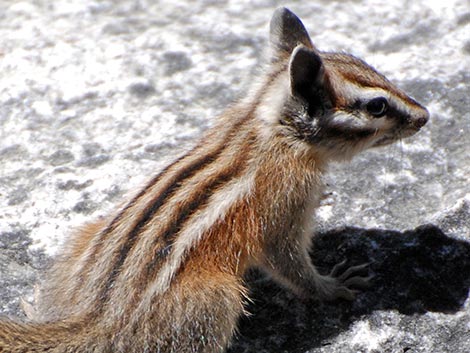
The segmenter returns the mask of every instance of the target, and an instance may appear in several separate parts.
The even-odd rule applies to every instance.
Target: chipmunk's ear
[[[270,39],[272,51],[272,60],[275,61],[284,58],[288,58],[296,47],[300,44],[304,45],[305,47],[315,49],[306,30],[300,19],[292,12],[286,8],[282,7],[277,9],[273,15],[270,24]]]
[[[323,104],[325,87],[325,72],[322,60],[320,56],[316,50],[307,48],[299,44],[294,50],[291,56],[289,64],[289,73],[291,89],[291,94],[306,101],[309,105],[309,109],[315,109]]]

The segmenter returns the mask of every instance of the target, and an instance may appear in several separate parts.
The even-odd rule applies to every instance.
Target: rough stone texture
[[[32,286],[70,230],[109,211],[197,137],[226,105],[244,93],[263,58],[261,54],[266,47],[269,18],[279,1],[219,2],[208,0],[164,3],[151,1],[27,0],[0,4],[0,313],[20,316],[19,297],[32,294]],[[371,289],[358,295],[356,302],[304,303],[256,272],[249,276],[254,301],[247,308],[253,315],[240,321],[240,332],[230,352],[239,352],[443,352],[462,353],[470,351],[470,190],[467,183],[470,178],[470,49],[470,9],[466,0],[430,1],[323,1],[288,4],[304,21],[318,47],[325,50],[344,50],[362,57],[427,106],[432,114],[432,120],[418,135],[392,146],[367,152],[350,163],[333,166],[327,179],[332,195],[318,211],[319,229],[312,252],[314,262],[325,272],[345,258],[352,264],[369,262],[375,278]]]

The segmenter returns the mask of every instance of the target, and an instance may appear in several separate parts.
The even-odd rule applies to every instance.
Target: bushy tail
[[[97,341],[93,342],[89,345],[83,341],[83,326],[79,324],[62,321],[47,323],[22,323],[9,320],[0,320],[0,353],[18,353],[49,352],[60,353],[71,352],[89,352],[106,351],[97,349]]]

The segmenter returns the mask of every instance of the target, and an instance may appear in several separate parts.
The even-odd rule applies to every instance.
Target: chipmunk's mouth
[[[420,127],[409,127],[411,126],[405,127],[401,126],[401,127],[396,128],[391,131],[386,133],[380,137],[373,143],[372,147],[379,147],[388,145],[393,143],[398,140],[412,136],[417,133],[420,129]]]
[[[382,137],[373,143],[372,147],[380,147],[388,145],[394,142],[399,139],[391,136],[384,136]]]

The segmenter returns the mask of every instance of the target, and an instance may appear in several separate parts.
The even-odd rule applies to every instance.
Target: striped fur
[[[0,352],[161,352],[170,353],[223,352],[229,343],[248,296],[242,279],[247,269],[254,266],[262,268],[275,279],[301,296],[315,296],[325,299],[355,297],[351,286],[366,286],[368,279],[360,274],[365,266],[356,266],[344,273],[338,266],[329,276],[320,275],[312,264],[308,254],[311,240],[312,214],[319,203],[323,190],[322,177],[330,160],[347,159],[367,148],[389,143],[401,137],[414,134],[428,119],[427,111],[362,61],[346,54],[322,53],[315,48],[300,20],[287,9],[278,9],[271,20],[271,60],[263,76],[247,98],[226,111],[193,149],[177,159],[158,174],[118,212],[108,219],[90,225],[70,238],[62,256],[58,258],[40,294],[29,323],[0,321]],[[374,117],[367,104],[378,96],[387,98],[387,113]]]

